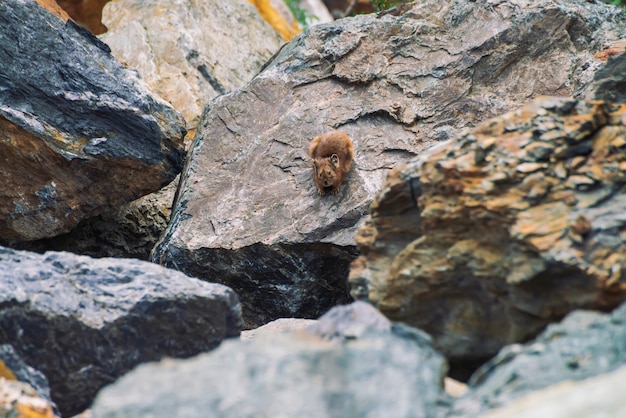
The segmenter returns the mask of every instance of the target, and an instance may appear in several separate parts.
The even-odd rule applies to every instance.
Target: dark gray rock
[[[415,329],[398,326],[386,331],[371,329],[354,338],[330,342],[305,332],[289,334],[264,334],[250,341],[226,341],[215,351],[182,361],[168,361],[140,366],[99,393],[92,408],[94,418],[133,417],[217,417],[221,418],[274,417],[348,418],[357,417],[434,417],[446,367],[442,356],[433,350],[427,335]]]
[[[512,109],[538,95],[572,95],[581,89],[578,72],[607,39],[619,38],[625,29],[626,18],[617,8],[580,1],[560,3],[545,0],[533,2],[500,1],[496,4],[486,1],[428,0],[378,15],[363,15],[315,26],[287,44],[247,86],[213,100],[206,109],[193,144],[170,226],[154,252],[153,261],[211,281],[218,281],[234,288],[241,297],[246,325],[252,328],[280,317],[316,317],[334,305],[349,300],[346,282],[349,264],[356,254],[354,236],[390,169],[465,128]],[[343,129],[354,141],[357,159],[338,194],[320,198],[316,193],[307,151],[311,138],[331,129]]]
[[[25,362],[43,372],[49,380],[52,397],[64,416],[71,416],[87,408],[98,390],[141,362],[157,360],[165,356],[187,357],[215,348],[224,338],[238,336],[241,328],[241,312],[235,293],[222,285],[207,283],[149,263],[136,260],[96,259],[65,253],[48,253],[41,255],[0,248],[0,343],[10,343]]]
[[[593,82],[588,88],[590,98],[615,102],[626,103],[626,54],[622,53],[613,57],[609,58],[605,66],[596,73]]]
[[[560,323],[551,325],[533,341],[525,345],[515,344],[503,348],[498,355],[476,371],[469,382],[469,392],[457,401],[448,416],[461,417],[476,416],[489,409],[503,406],[515,399],[520,398],[533,392],[567,380],[581,380],[613,371],[626,363],[626,303],[610,314],[591,311],[576,311],[570,314]]]
[[[11,345],[5,344],[0,346],[0,360],[4,365],[15,377],[18,381],[28,383],[36,392],[40,397],[45,399],[50,402],[52,407],[56,409],[56,405],[52,401],[50,395],[50,388],[47,379],[41,372],[26,364]]]
[[[54,236],[69,231],[81,220],[159,189],[171,181],[181,169],[183,154],[182,139],[186,131],[183,117],[160,98],[156,97],[136,75],[113,58],[108,47],[89,32],[72,21],[53,14],[35,1],[8,0],[0,2],[0,86],[0,168],[3,174],[0,190],[0,240],[31,240]]]

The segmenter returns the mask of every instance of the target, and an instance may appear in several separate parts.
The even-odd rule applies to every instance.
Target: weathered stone
[[[370,329],[355,337],[331,342],[305,332],[289,334],[268,334],[259,336],[252,341],[226,341],[216,351],[183,361],[163,361],[157,364],[142,365],[99,393],[92,408],[94,418],[149,416],[158,417],[276,417],[334,417],[341,418],[371,416],[395,418],[400,417],[435,417],[446,362],[430,345],[430,338],[421,331],[398,325],[386,331]]]
[[[606,65],[596,73],[592,84],[588,87],[586,96],[590,99],[596,99],[624,103],[626,103],[626,54],[622,53],[615,55],[609,59]]]
[[[626,410],[626,402],[621,388],[626,378],[626,367],[622,367],[616,371],[579,382],[568,381],[531,394],[524,398],[513,402],[505,407],[487,413],[481,418],[563,418],[620,417]]]
[[[262,19],[253,6],[243,1],[227,1],[210,0],[199,2],[191,2],[184,0],[156,0],[148,2],[140,0],[114,0],[106,5],[103,12],[103,23],[108,27],[108,31],[99,38],[111,47],[113,54],[122,62],[136,70],[153,91],[172,104],[185,118],[190,130],[195,130],[203,108],[210,99],[244,85],[260,70],[262,65],[281,47],[282,40],[269,24]]]
[[[11,345],[0,345],[0,377],[9,380],[16,380],[27,384],[36,392],[38,396],[46,400],[52,409],[56,409],[56,405],[51,401],[49,384],[46,378],[42,373],[26,364],[22,359],[15,351]]]
[[[210,281],[218,281],[233,287],[241,297],[247,327],[254,327],[280,317],[316,317],[333,305],[347,301],[346,279],[349,262],[356,256],[354,236],[390,169],[457,131],[512,108],[538,94],[570,94],[579,87],[575,71],[601,47],[606,39],[622,35],[626,17],[614,7],[578,2],[559,4],[549,1],[516,2],[502,1],[488,8],[481,2],[426,0],[408,6],[404,13],[360,16],[313,27],[287,44],[258,76],[241,89],[213,100],[206,110],[190,155],[170,225],[152,260]],[[356,146],[356,161],[340,194],[320,198],[316,193],[307,151],[311,138],[333,128],[347,132]],[[541,183],[533,193],[539,197],[546,186]]]
[[[173,180],[182,165],[184,122],[180,114],[152,94],[147,87],[113,58],[105,45],[71,20],[64,21],[33,1],[8,0],[0,3],[0,62],[6,63],[0,66],[0,151],[3,180],[0,188],[0,239],[34,240],[67,232],[83,219],[156,190]]]
[[[626,298],[626,230],[623,212],[625,175],[619,168],[626,160],[626,151],[612,145],[626,134],[626,105],[612,105],[602,102],[587,103],[565,98],[541,98],[518,110],[486,122],[470,132],[430,150],[411,162],[394,170],[372,206],[372,216],[357,237],[363,256],[354,264],[351,279],[360,298],[364,293],[388,317],[423,329],[433,335],[437,347],[454,360],[477,360],[491,356],[506,344],[526,340],[536,334],[547,324],[578,308],[612,309]],[[528,147],[543,142],[541,132],[548,121],[567,127],[548,142],[557,150],[546,161],[530,169],[521,170]]]
[[[0,256],[0,343],[10,343],[25,362],[43,372],[49,380],[52,398],[64,416],[70,416],[87,408],[98,390],[141,362],[157,360],[165,356],[186,357],[215,348],[224,338],[238,336],[241,325],[241,314],[236,295],[226,287],[190,278],[179,272],[167,270],[153,264],[136,260],[96,259],[65,253],[48,253],[41,255],[1,248]]]
[[[288,318],[280,318],[255,329],[242,331],[240,337],[243,340],[253,340],[260,336],[272,333],[284,333],[298,331],[305,329],[317,321],[312,319]]]
[[[47,400],[39,396],[31,386],[26,383],[7,379],[0,377],[0,416],[10,418],[14,417],[21,418],[54,418],[56,417],[50,404]]]
[[[16,249],[34,251],[42,253],[46,251],[65,251],[95,257],[137,258],[143,260],[148,260],[151,251],[168,224],[178,181],[174,181],[162,189],[131,202],[80,222],[71,232],[51,238],[25,242],[11,242],[11,247]]]
[[[447,417],[459,417],[478,416],[487,410],[508,405],[514,400],[564,381],[577,381],[611,372],[626,364],[626,303],[610,314],[588,311],[577,311],[570,314],[560,323],[551,325],[538,337],[533,341],[524,345],[515,344],[503,348],[498,355],[476,371],[469,383],[470,390],[464,397],[457,400]],[[564,413],[573,405],[566,401],[553,410],[561,416],[577,416]],[[586,393],[578,401],[592,405],[599,401],[594,393]],[[614,390],[621,394],[620,385],[614,387],[602,386],[609,391]],[[527,417],[539,417],[528,412]],[[499,413],[494,416],[510,416]],[[608,414],[599,416],[617,416]]]

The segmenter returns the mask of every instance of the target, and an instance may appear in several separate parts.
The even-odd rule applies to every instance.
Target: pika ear
[[[333,154],[330,156],[330,160],[333,165],[337,166],[339,162],[339,158],[338,158],[337,154]]]

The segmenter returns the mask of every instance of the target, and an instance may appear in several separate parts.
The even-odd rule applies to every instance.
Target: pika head
[[[325,134],[318,136],[313,139],[309,148],[309,154],[311,158],[314,174],[314,179],[318,190],[318,194],[323,196],[328,189],[332,195],[338,193],[339,185],[343,182],[351,167],[354,157],[354,148],[351,140],[346,134],[340,131],[332,131]]]

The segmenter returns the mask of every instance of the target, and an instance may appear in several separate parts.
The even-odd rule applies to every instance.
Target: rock
[[[110,46],[113,54],[120,60],[137,71],[154,92],[171,103],[184,116],[191,131],[196,129],[203,108],[210,99],[244,85],[260,70],[262,65],[280,48],[283,40],[250,4],[241,1],[227,2],[212,0],[191,3],[184,0],[159,0],[148,2],[137,0],[114,0],[106,5],[103,12],[103,22],[110,30],[99,38]]]
[[[92,408],[93,418],[149,416],[158,417],[282,417],[352,417],[375,416],[394,418],[399,417],[436,417],[436,404],[441,394],[441,384],[446,362],[430,346],[429,337],[420,331],[401,326],[395,326],[386,331],[371,329],[355,338],[332,342],[302,332],[290,334],[267,334],[252,341],[226,341],[216,351],[183,361],[169,361],[140,366],[99,393]]]
[[[137,258],[143,260],[148,260],[151,251],[168,224],[178,181],[174,181],[159,191],[142,197],[132,202],[110,210],[82,221],[71,232],[51,238],[26,242],[13,242],[11,247],[15,249],[34,251],[42,253],[46,251],[65,251],[95,257]]]
[[[356,257],[354,234],[363,223],[371,203],[391,168],[464,128],[513,108],[539,94],[571,94],[579,89],[575,72],[610,38],[622,35],[626,18],[614,7],[578,2],[563,5],[548,1],[516,3],[504,1],[487,8],[482,3],[428,0],[411,4],[403,14],[363,15],[313,27],[286,45],[258,76],[246,86],[213,100],[204,114],[182,178],[179,198],[169,227],[151,259],[209,281],[218,281],[234,288],[241,298],[248,329],[282,317],[316,318],[332,306],[350,301],[346,281],[350,262]],[[332,129],[342,129],[354,140],[357,157],[340,194],[321,198],[316,193],[306,149],[313,137]]]
[[[608,63],[595,74],[593,83],[587,88],[586,97],[589,99],[594,99],[626,103],[626,82],[624,81],[626,76],[626,54],[623,53],[626,42],[622,41],[621,52],[611,55],[612,59],[607,57]],[[615,53],[615,47],[607,49]],[[606,52],[606,50],[601,51]]]
[[[11,64],[0,67],[0,148],[3,179],[0,189],[0,240],[35,240],[67,232],[84,219],[157,190],[171,181],[181,169],[183,153],[182,138],[185,133],[184,121],[177,112],[152,94],[147,87],[113,58],[105,45],[71,20],[64,21],[32,1],[7,0],[0,3],[0,61]]]
[[[178,272],[167,270],[153,264],[136,260],[97,259],[65,253],[50,252],[42,255],[1,248],[0,256],[0,344],[10,343],[25,362],[43,372],[49,380],[52,398],[57,404],[63,416],[70,416],[86,409],[99,389],[141,362],[157,360],[165,356],[187,357],[215,348],[224,338],[238,336],[241,325],[241,314],[236,295],[226,287],[190,278]]]
[[[11,345],[0,345],[0,379],[15,380],[28,384],[31,389],[36,393],[38,397],[45,399],[45,400],[53,411],[56,409],[56,405],[51,401],[49,384],[46,378],[42,373],[26,364],[22,359],[15,351]]]
[[[511,405],[506,411],[513,412],[527,401],[511,402],[532,393],[535,399],[542,397],[543,389],[567,381],[581,381],[591,377],[603,375],[626,365],[626,303],[611,314],[606,314],[590,311],[576,311],[570,314],[560,323],[549,325],[547,329],[533,341],[524,345],[516,344],[503,348],[496,357],[476,371],[469,383],[470,390],[465,397],[458,399],[447,417],[477,416],[490,409]],[[597,387],[586,383],[581,383],[575,393],[580,395],[576,403],[566,402],[551,404],[554,409],[549,417],[564,416],[616,416],[620,415],[585,415],[567,414],[566,411],[574,411],[573,406],[578,404],[597,405],[600,400],[598,391],[588,392],[581,392],[582,387]],[[603,385],[607,396],[622,400],[620,386]],[[540,415],[527,411],[526,417],[539,417]],[[494,412],[493,416],[523,416],[521,415],[508,415]],[[605,376],[605,382],[612,381],[613,377]],[[553,388],[557,392],[562,392],[563,385],[561,389]],[[617,393],[611,394],[611,388]],[[570,398],[574,399],[572,391]],[[564,400],[564,393],[560,400]],[[616,399],[609,401],[614,403]]]
[[[4,417],[33,418],[53,418],[57,417],[54,413],[50,403],[46,399],[39,397],[33,388],[26,383],[12,380],[8,380],[0,377],[0,413]]]
[[[253,340],[260,336],[262,336],[271,333],[284,333],[297,331],[305,329],[316,322],[316,320],[309,319],[289,318],[280,318],[255,329],[242,331],[240,338],[243,340]]]
[[[570,381],[533,393],[500,409],[489,412],[482,417],[487,418],[523,418],[527,417],[540,418],[580,418],[603,417],[620,417],[626,409],[626,402],[620,388],[626,378],[626,367],[622,367],[616,371],[575,383]]]
[[[65,10],[73,20],[90,30],[94,34],[98,35],[106,32],[107,27],[103,25],[101,21],[102,17],[102,9],[110,0],[56,0],[59,6]],[[45,0],[48,1],[55,1],[53,0]]]
[[[612,309],[626,299],[626,237],[622,209],[626,199],[623,189],[626,154],[624,148],[626,105],[613,105],[598,101],[588,103],[566,98],[541,98],[518,110],[486,122],[455,140],[439,145],[409,163],[394,170],[372,207],[372,216],[356,237],[363,255],[355,264],[350,279],[361,296],[363,292],[388,318],[421,328],[433,336],[436,345],[453,361],[471,361],[490,357],[506,344],[528,340],[550,323],[579,308]]]

